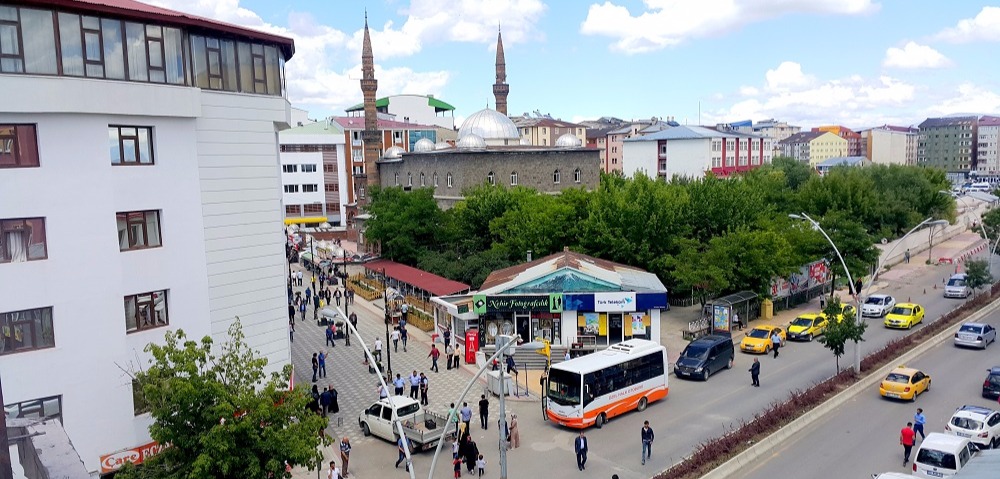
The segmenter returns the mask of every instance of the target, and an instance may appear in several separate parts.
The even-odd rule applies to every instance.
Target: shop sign
[[[475,314],[482,314],[494,312],[562,312],[562,294],[550,294],[543,296],[497,296],[473,295],[473,306]]]
[[[612,293],[594,293],[594,307],[596,312],[631,312],[636,311],[636,296],[634,292],[616,292]]]
[[[101,456],[100,458],[101,474],[117,471],[127,463],[138,465],[158,454],[167,447],[154,441],[147,444],[140,446]]]

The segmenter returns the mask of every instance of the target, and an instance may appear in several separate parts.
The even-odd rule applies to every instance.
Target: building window
[[[120,126],[109,126],[109,139],[110,157],[112,165],[137,165],[142,164],[149,165],[154,163],[152,140],[152,128],[148,127]]]
[[[303,184],[302,187],[302,192],[305,193],[317,192],[319,191],[318,186],[318,184]]]
[[[0,313],[0,348],[0,355],[5,355],[54,347],[54,334],[52,318],[52,307],[46,307],[19,311]]]
[[[360,185],[358,189],[359,197],[360,198],[365,198],[365,193],[366,193],[364,185]]]
[[[490,185],[495,185],[495,176],[494,172],[490,171],[487,176],[487,180]]]
[[[151,211],[123,212],[117,213],[117,222],[120,247],[120,251],[143,249],[161,246],[159,211]]]
[[[513,172],[512,172],[510,177],[511,179],[511,186],[517,186],[518,182],[518,176],[516,172],[517,171]]]
[[[282,165],[282,169],[283,173],[296,173],[298,168],[298,165],[294,164],[285,164],[287,165]]]
[[[139,416],[150,412],[151,408],[146,399],[143,388],[142,383],[136,379],[132,379],[132,392],[133,400],[134,416]]]
[[[324,163],[323,168],[324,173],[336,173],[335,169],[336,165],[331,163]]]
[[[582,175],[580,168],[576,168],[574,172],[574,182],[577,183],[581,183]]]
[[[421,173],[420,171],[419,176],[420,187],[424,187],[426,186],[425,175],[422,171]]]
[[[407,181],[406,186],[408,187],[412,187],[412,173],[407,173]]]
[[[328,215],[339,214],[339,207],[340,207],[339,203],[326,203],[326,215]]]
[[[433,174],[433,187],[437,188],[439,183],[438,180],[438,176],[436,172],[434,173]]]
[[[449,172],[446,177],[447,186],[448,188],[452,188],[453,186],[453,177],[451,173]]]
[[[298,193],[299,191],[299,185],[290,184],[288,185],[284,185],[283,188],[285,193]]]
[[[747,157],[745,156],[740,156],[739,159],[739,166],[746,166],[747,164]]]
[[[315,164],[302,164],[301,167],[301,171],[304,173],[312,173],[317,171],[317,168]]]
[[[0,168],[39,167],[39,158],[35,125],[0,124]],[[4,37],[2,33],[3,23],[0,21],[0,38]],[[2,55],[0,55],[0,61],[4,61]],[[0,7],[1,9],[10,7]]]
[[[554,171],[553,176],[553,183],[556,184],[560,184],[561,182],[561,173],[558,169]]]
[[[4,405],[4,410],[8,417],[14,418],[35,419],[56,419],[62,422],[61,409],[61,396],[51,396]]]
[[[301,209],[300,205],[285,205],[285,213],[286,217],[301,216]]]
[[[394,173],[394,186],[399,186],[399,175],[398,173]]]
[[[47,249],[45,225],[44,218],[20,218],[18,219],[0,219],[0,263],[15,263],[47,259]]]
[[[167,302],[167,290],[153,291],[124,297],[126,331],[130,333],[169,325]]]
[[[303,205],[305,215],[316,214],[322,214],[322,204],[310,204],[306,205]]]

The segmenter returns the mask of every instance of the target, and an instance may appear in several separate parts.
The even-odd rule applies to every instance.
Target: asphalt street
[[[908,421],[912,421],[917,408],[922,408],[927,418],[926,432],[941,432],[955,410],[965,404],[997,407],[996,401],[980,397],[981,387],[988,368],[1000,365],[999,347],[995,342],[986,351],[957,348],[948,339],[907,365],[926,372],[932,379],[931,389],[912,402],[883,399],[879,396],[877,387],[840,407],[807,430],[788,438],[784,447],[765,460],[747,466],[741,479],[768,479],[785,476],[792,467],[797,478],[831,478],[830,471],[837,471],[839,477],[870,477],[871,473],[893,472],[912,472],[911,467],[902,467],[902,448],[899,444],[900,431]],[[1000,325],[1000,314],[994,314],[986,321],[995,326]]]

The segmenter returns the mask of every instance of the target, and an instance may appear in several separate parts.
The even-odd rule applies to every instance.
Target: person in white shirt
[[[374,350],[373,355],[376,362],[381,362],[381,356],[383,344],[380,338],[376,338],[374,342]]]
[[[330,461],[329,465],[330,469],[328,470],[327,479],[341,479],[341,475],[339,470],[336,465],[335,461]]]
[[[393,344],[394,352],[398,353],[398,345],[400,337],[400,332],[398,328],[394,328],[390,334],[390,338]]]

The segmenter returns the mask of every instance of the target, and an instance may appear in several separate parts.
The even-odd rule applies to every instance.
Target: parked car
[[[954,344],[957,346],[964,346],[985,349],[988,345],[996,340],[996,329],[992,326],[988,324],[970,322],[962,324],[954,336]]]
[[[916,452],[912,467],[913,475],[918,477],[951,478],[963,468],[973,457],[978,450],[968,439],[945,434],[931,432],[921,442]]]
[[[374,403],[363,411],[359,417],[359,425],[364,436],[374,435],[396,444],[399,438],[398,430],[392,420],[394,408],[398,419],[402,424],[404,433],[412,450],[426,450],[435,447],[444,435],[447,417],[424,410],[417,400],[404,396],[392,396]]]
[[[869,317],[882,317],[889,313],[896,304],[896,300],[892,296],[883,294],[875,294],[868,297],[862,305],[862,316]]]
[[[890,398],[914,401],[918,395],[929,390],[931,383],[931,377],[919,370],[901,365],[890,372],[885,379],[881,381],[879,388],[880,395],[886,398]]]
[[[699,378],[705,382],[716,371],[732,368],[735,354],[735,348],[731,336],[725,335],[710,335],[697,339],[689,344],[682,352],[675,364],[674,372],[677,377]]]
[[[741,351],[749,353],[768,353],[773,347],[773,343],[770,337],[776,332],[783,343],[786,338],[786,333],[781,327],[770,325],[761,325],[755,327],[747,333],[740,343],[740,347]]]
[[[967,276],[964,274],[955,274],[950,277],[944,288],[944,297],[949,298],[967,298],[972,294],[972,290],[968,286],[966,280]]]
[[[952,435],[967,438],[982,449],[1000,447],[1000,412],[985,407],[972,405],[964,405],[956,410],[945,427],[945,432]]]
[[[994,367],[988,370],[988,374],[982,386],[982,397],[986,398],[995,399],[1000,398],[1000,366]]]
[[[824,315],[820,314],[807,313],[800,315],[791,322],[787,329],[787,335],[789,340],[800,340],[811,341],[817,336],[824,334],[828,321]]]
[[[885,316],[884,325],[890,328],[909,329],[922,322],[926,311],[919,304],[911,303],[899,303]]]

